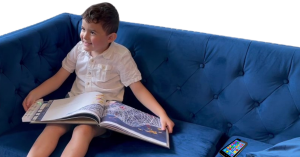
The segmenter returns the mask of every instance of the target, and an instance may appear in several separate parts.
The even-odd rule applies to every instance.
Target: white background
[[[280,44],[300,47],[300,4],[295,0],[203,0],[113,0],[106,0],[115,6],[119,12],[121,22],[125,21],[187,30],[207,33],[234,37],[253,40],[262,41]],[[65,12],[81,15],[85,9],[91,5],[103,1],[95,0],[0,0],[0,35],[2,35],[31,25]]]

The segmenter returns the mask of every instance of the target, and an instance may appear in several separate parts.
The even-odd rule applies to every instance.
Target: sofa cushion
[[[248,143],[248,144],[242,151],[242,152],[237,156],[242,157],[246,156],[247,153],[252,152],[260,151],[268,148],[273,146],[273,145],[265,143],[251,139],[239,136],[232,136],[232,137],[228,139],[226,143],[223,145],[221,149],[233,141],[237,138],[238,138]],[[217,157],[221,157],[223,156],[218,153],[216,156]]]
[[[285,157],[299,157],[300,155],[300,137],[296,137],[298,138],[293,138],[293,139],[281,142],[267,149],[262,151],[254,152],[247,153],[247,157],[272,157],[276,156]]]
[[[170,137],[170,149],[159,146],[146,142],[124,135],[114,132],[111,137],[105,139],[101,138],[96,138],[91,142],[87,156],[97,156],[101,157],[110,156],[141,156],[145,157],[154,156],[162,156],[166,157],[171,156],[191,156],[189,157],[198,156],[196,157],[202,156],[204,157],[213,156],[216,150],[216,145],[222,134],[220,131],[210,128],[194,124],[176,120],[174,120],[175,125],[173,134]],[[44,125],[22,124],[22,125],[6,134],[0,136],[0,156],[3,157],[25,156],[36,139],[43,129]],[[62,137],[56,149],[51,156],[60,156],[64,148],[71,137],[71,132]]]

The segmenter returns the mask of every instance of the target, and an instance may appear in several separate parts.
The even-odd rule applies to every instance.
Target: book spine
[[[30,122],[32,120],[36,113],[39,109],[43,103],[43,99],[40,99],[35,102],[35,103],[31,105],[29,109],[27,110],[25,114],[22,118],[22,122]]]

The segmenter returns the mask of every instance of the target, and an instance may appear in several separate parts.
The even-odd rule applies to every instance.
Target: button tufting
[[[273,134],[269,134],[269,137],[272,138],[275,136]]]
[[[22,61],[20,61],[20,64],[23,65],[25,63]]]
[[[190,113],[190,118],[195,118],[195,114],[194,113]]]
[[[39,83],[38,79],[35,79],[34,81],[35,83]]]
[[[243,76],[244,74],[243,70],[242,72],[241,70],[239,73],[240,76]]]
[[[218,99],[218,95],[214,95],[214,99]]]
[[[199,66],[200,68],[204,68],[206,66],[204,64],[200,64]]]
[[[259,102],[255,102],[254,105],[256,107],[260,106],[259,105]]]
[[[37,53],[40,55],[43,53],[41,51]]]
[[[19,89],[15,89],[15,94],[18,94],[19,93]]]
[[[284,84],[288,84],[289,82],[287,79],[283,81]]]
[[[136,54],[135,52],[132,52],[132,53],[133,58]]]
[[[0,68],[0,73],[4,72],[2,71],[4,70]]]
[[[168,58],[166,58],[165,60],[167,63],[168,59]]]
[[[178,86],[177,89],[180,90],[182,88]]]
[[[233,124],[229,123],[226,125],[230,128],[233,126],[231,125]]]

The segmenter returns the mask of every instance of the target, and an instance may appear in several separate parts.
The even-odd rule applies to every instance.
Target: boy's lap
[[[101,138],[103,138],[109,135],[111,133],[106,129],[96,125],[75,124],[74,124],[47,124],[44,130],[44,132],[51,133],[49,134],[58,133],[62,135],[69,132],[75,133],[74,132],[79,134],[79,136],[82,132],[85,135],[89,134],[93,136],[94,137],[99,137],[103,135],[105,135]]]
[[[61,135],[65,134],[65,133],[70,131],[72,129],[72,125],[68,124],[47,124],[43,132],[47,132],[47,133],[49,132],[50,134],[57,133],[61,134]]]
[[[80,136],[80,134],[91,135],[94,137],[100,136],[101,135],[105,133],[106,131],[106,129],[96,125],[87,125],[81,124],[79,125],[75,125],[73,130],[73,134],[76,133],[78,133]]]
[[[111,131],[106,129],[99,126],[93,125],[97,127],[95,128],[97,133],[96,134],[94,137],[107,138],[111,136]],[[81,125],[83,124],[69,124],[70,126],[70,128],[67,132],[73,131],[76,127]],[[65,98],[69,98],[70,97],[68,93],[65,97]]]

